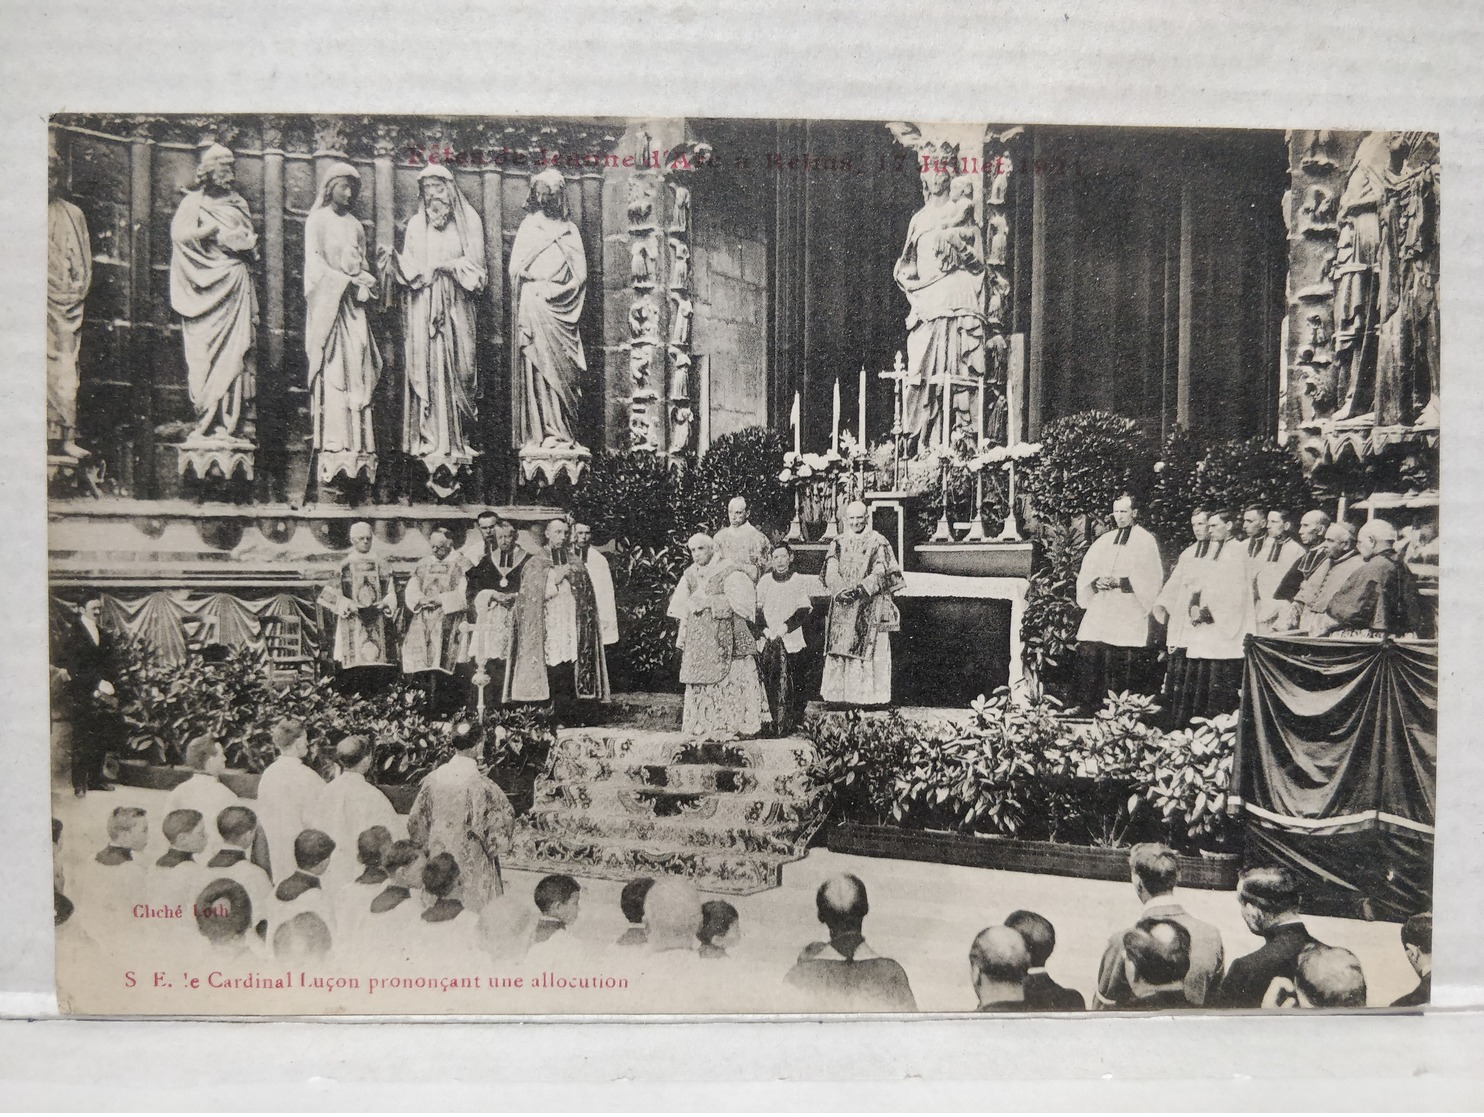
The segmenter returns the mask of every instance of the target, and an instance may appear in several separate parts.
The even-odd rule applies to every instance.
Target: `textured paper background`
[[[168,4],[62,3],[5,6],[3,168],[4,271],[0,273],[0,489],[6,630],[1,653],[5,734],[0,740],[0,1014],[45,1016],[53,1011],[47,865],[43,448],[42,444],[45,118],[54,111],[298,111],[834,117],[1247,127],[1424,128],[1442,132],[1445,398],[1443,644],[1435,1003],[1484,1005],[1484,867],[1484,749],[1475,665],[1480,651],[1479,447],[1484,395],[1476,370],[1481,346],[1481,17],[1472,5],[1449,3],[1000,4],[730,3],[718,10],[685,1],[465,3]],[[643,1079],[672,1083],[653,1104],[950,1105],[1042,1104],[1187,1105],[1428,1104],[1479,1097],[1477,1076],[1461,1095],[1457,1075],[1477,1074],[1484,1024],[1476,1011],[1413,1020],[931,1021],[810,1024],[544,1025],[475,1030],[462,1025],[6,1023],[0,1063],[8,1102],[138,1104],[150,1090],[157,1104],[433,1104],[434,1095],[390,1084],[427,1077],[451,1085],[469,1105],[638,1104]],[[1092,1094],[1065,1094],[1078,1081],[1101,1083]],[[1181,1078],[1180,1086],[1148,1087],[1152,1077]]]

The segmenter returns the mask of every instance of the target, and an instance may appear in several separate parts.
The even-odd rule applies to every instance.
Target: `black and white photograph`
[[[1426,1012],[1431,1000],[1439,676],[1442,147],[1437,131],[1183,127],[825,118],[56,112],[47,122],[46,479],[56,988],[62,1013],[135,1016]]]

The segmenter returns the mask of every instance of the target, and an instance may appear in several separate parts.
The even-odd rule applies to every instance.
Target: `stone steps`
[[[778,886],[783,864],[801,858],[819,822],[816,793],[805,772],[815,755],[809,742],[798,738],[701,744],[673,730],[629,726],[562,730],[535,785],[533,808],[522,817],[507,864],[512,868],[619,879],[667,874],[691,877],[702,890],[743,895]]]

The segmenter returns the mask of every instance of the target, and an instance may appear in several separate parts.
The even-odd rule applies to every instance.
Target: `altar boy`
[[[772,719],[774,736],[785,737],[793,733],[801,723],[807,697],[802,670],[806,647],[803,626],[812,611],[810,588],[818,585],[818,580],[794,571],[792,550],[785,541],[771,547],[768,572],[757,583],[758,628],[762,631],[760,669]]]

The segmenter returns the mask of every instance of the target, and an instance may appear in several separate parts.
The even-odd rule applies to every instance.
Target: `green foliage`
[[[229,767],[259,773],[277,756],[270,737],[273,725],[287,717],[303,722],[311,745],[309,763],[329,775],[332,745],[351,733],[368,736],[373,742],[372,780],[384,784],[415,784],[451,754],[450,724],[432,720],[425,714],[425,694],[401,680],[368,697],[340,693],[328,679],[302,675],[285,684],[271,685],[261,653],[247,647],[236,649],[222,662],[209,664],[194,658],[181,665],[162,666],[146,656],[137,641],[124,648],[120,694],[132,754],[158,764],[182,764],[187,743],[197,735],[212,735],[222,742]],[[492,769],[519,770],[543,763],[554,736],[548,713],[533,709],[493,707],[486,718],[486,762]]]
[[[1044,520],[1035,527],[1034,533],[1041,545],[1041,565],[1030,577],[1021,630],[1023,666],[1038,690],[1043,688],[1064,694],[1071,681],[1082,611],[1076,602],[1076,579],[1088,545],[1081,533],[1060,521]]]
[[[1184,428],[1177,425],[1163,443],[1141,521],[1158,539],[1167,566],[1171,566],[1183,548],[1191,541],[1189,518],[1196,507],[1200,464],[1210,447]]]
[[[1155,454],[1154,440],[1139,422],[1107,412],[1091,410],[1054,420],[1042,429],[1040,454],[1022,465],[1019,474],[1021,489],[1034,505],[1037,517],[1067,520],[1080,516],[1107,515],[1114,500],[1127,491],[1143,498],[1149,488]]]
[[[1246,440],[1233,439],[1212,444],[1196,469],[1196,484],[1191,495],[1191,507],[1224,508],[1237,512],[1246,504],[1257,503],[1265,508],[1284,507],[1297,519],[1314,504],[1313,492],[1296,457],[1270,439],[1255,438]]]
[[[599,541],[616,540],[621,548],[662,548],[687,537],[680,523],[684,511],[692,504],[690,472],[675,467],[661,455],[623,451],[595,453],[591,465],[571,494],[571,511],[578,518],[591,524]]]
[[[675,644],[675,624],[667,615],[668,601],[691,558],[682,544],[671,544],[661,547],[636,547],[620,551],[611,562],[617,607],[623,619],[610,668],[615,686],[621,689],[673,691],[678,687],[679,653]]]
[[[860,823],[1100,845],[1124,845],[1134,840],[1163,839],[1180,848],[1220,843],[1235,740],[1234,715],[1176,734],[1163,734],[1148,723],[1159,709],[1149,697],[1129,694],[1110,696],[1089,727],[1063,722],[1052,699],[1017,704],[1003,687],[992,696],[974,701],[968,726],[941,719],[908,719],[899,714],[830,713],[811,721],[807,728],[818,756],[810,772],[832,816]]]
[[[1229,828],[1226,812],[1234,764],[1237,718],[1235,714],[1225,714],[1212,719],[1195,719],[1190,727],[1161,736],[1157,748],[1148,752],[1141,772],[1144,796],[1159,815],[1173,838],[1220,846]]]
[[[751,521],[766,533],[780,534],[787,529],[794,512],[792,492],[778,478],[784,467],[785,440],[781,432],[765,427],[751,427],[715,439],[696,464],[689,492],[688,522],[679,525],[686,535],[697,530],[712,532],[727,524],[727,503],[739,494],[748,500]]]

